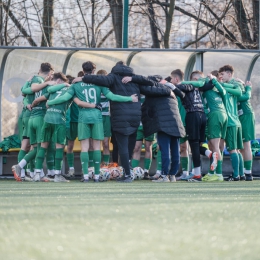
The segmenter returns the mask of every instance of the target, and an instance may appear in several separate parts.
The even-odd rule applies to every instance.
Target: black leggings
[[[133,134],[129,135],[124,135],[118,132],[114,132],[117,141],[119,153],[121,164],[125,171],[125,175],[130,175],[130,165],[129,160],[131,159],[135,145],[136,141],[137,130]]]

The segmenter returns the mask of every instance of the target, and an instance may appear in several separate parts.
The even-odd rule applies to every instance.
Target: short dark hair
[[[68,83],[69,81],[65,75],[66,74],[64,74],[60,72],[56,73],[54,73],[53,76],[53,80],[61,79],[63,81]]]
[[[115,64],[118,65],[126,65],[125,62],[121,61],[119,61]]]
[[[71,84],[72,84],[72,81],[76,78],[70,75],[66,75],[67,80],[68,78],[68,83]]]
[[[230,72],[233,76],[234,71],[234,67],[231,65],[225,65],[219,69],[219,73],[224,72]]]
[[[107,75],[108,74],[106,70],[99,70],[97,73],[97,75]]]
[[[83,71],[79,71],[77,75],[79,77],[83,77],[84,76],[84,72]]]
[[[204,75],[202,71],[196,70],[192,72],[190,76],[190,79],[192,79],[194,75],[198,74],[199,75],[203,77]]]
[[[165,79],[167,82],[171,82],[171,76],[166,77]]]
[[[172,76],[176,76],[179,77],[180,81],[183,81],[184,77],[184,75],[183,71],[179,70],[181,69],[175,69],[177,70],[173,70],[171,73]]]
[[[96,65],[92,62],[90,61],[86,61],[88,62],[84,62],[82,65],[82,68],[84,72],[84,73],[89,74],[91,74],[93,70],[97,69],[96,68]]]
[[[219,75],[219,71],[217,70],[213,70],[211,73],[213,76],[218,77]]]
[[[54,70],[51,64],[46,62],[47,63],[42,63],[40,67],[41,72],[45,73],[49,73],[50,71],[54,71]]]

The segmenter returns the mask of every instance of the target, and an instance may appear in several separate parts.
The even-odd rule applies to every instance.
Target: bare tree
[[[43,31],[42,35],[41,46],[49,46],[49,47],[53,46],[53,33],[54,15],[54,0],[43,0],[43,6],[42,25]]]

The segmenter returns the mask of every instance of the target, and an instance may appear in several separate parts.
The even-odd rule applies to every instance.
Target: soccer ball
[[[135,167],[134,169],[133,167],[134,176],[136,180],[140,180],[144,178],[144,170],[140,167]]]
[[[94,179],[94,167],[89,167],[88,170],[89,179]]]
[[[130,169],[130,176],[133,181],[135,178],[135,174],[134,170]]]
[[[99,181],[103,182],[104,181],[108,181],[110,177],[110,173],[109,169],[104,167],[105,168],[101,168],[100,171],[99,177]]]
[[[111,167],[113,168],[109,168],[110,176],[110,178],[111,180],[116,179],[120,177],[120,171],[116,168],[118,167]]]

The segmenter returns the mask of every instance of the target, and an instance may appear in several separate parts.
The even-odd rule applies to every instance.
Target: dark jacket
[[[82,78],[83,82],[87,83],[91,83],[96,85],[108,87],[113,93],[124,96],[128,96],[136,94],[140,97],[140,93],[160,96],[169,96],[171,92],[168,87],[160,86],[148,86],[150,87],[140,86],[139,84],[131,82],[124,84],[122,82],[122,78],[126,76],[134,76],[133,69],[127,66],[123,65],[117,65],[111,69],[111,73],[106,76],[86,75]],[[113,130],[120,133],[125,135],[129,135],[135,132],[140,124],[141,118],[141,105],[140,101],[135,103],[131,102],[116,102],[110,101],[111,122]]]
[[[151,95],[147,92],[145,100],[142,106],[142,121],[145,138],[149,136],[160,131],[164,132],[169,135],[177,137],[183,137],[186,135],[185,130],[179,112],[177,99],[175,98],[165,96],[157,97]],[[146,85],[159,84],[149,80],[146,78],[138,76],[133,76],[131,81],[141,84]],[[177,95],[183,98],[185,95],[176,88],[173,92]]]
[[[185,93],[185,97],[182,99],[182,103],[186,111],[186,113],[197,112],[205,113],[204,112],[204,108],[200,93],[200,91],[206,91],[212,89],[214,86],[211,80],[210,82],[205,83],[203,87],[199,88],[195,88],[195,87],[191,85],[181,84],[175,86],[180,90]]]

